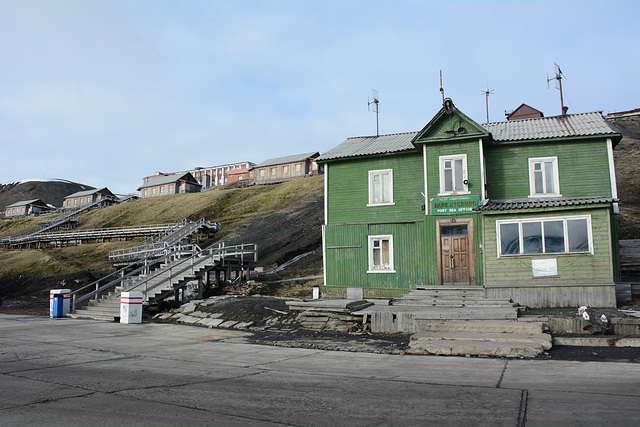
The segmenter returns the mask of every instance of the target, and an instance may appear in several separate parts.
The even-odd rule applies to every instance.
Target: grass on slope
[[[220,239],[247,220],[281,209],[310,194],[323,192],[323,178],[320,176],[274,185],[208,191],[203,193],[183,194],[125,203],[81,214],[76,229],[90,229],[139,225],[172,223],[184,218],[196,220],[202,217],[222,223],[222,231],[215,236]],[[137,240],[85,244],[61,248],[18,250],[0,249],[0,286],[4,287],[0,295],[15,294],[21,286],[25,295],[40,294],[57,287],[55,282],[66,276],[83,273],[88,277],[94,272],[103,272],[109,270],[108,251],[134,246]],[[38,226],[38,218],[32,219],[0,221],[0,237],[15,236],[35,230]],[[68,286],[76,289],[80,286]]]

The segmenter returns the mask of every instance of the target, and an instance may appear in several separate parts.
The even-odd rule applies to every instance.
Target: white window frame
[[[455,155],[439,156],[439,165],[440,189],[439,196],[452,195],[458,195],[471,194],[468,190],[468,180],[467,157],[466,153]],[[445,161],[451,161],[454,166],[456,160],[462,160],[462,172],[463,188],[458,191],[454,190],[450,191],[446,191],[445,172]],[[455,186],[455,169],[452,169],[453,183]],[[463,183],[467,181],[467,185]]]
[[[368,202],[367,206],[382,206],[395,205],[394,199],[393,186],[393,169],[383,169],[379,170],[372,170],[368,171]],[[374,176],[384,176],[388,174],[389,180],[389,187],[388,191],[389,195],[389,200],[385,201],[378,202],[374,202]]]
[[[503,257],[519,257],[524,256],[529,257],[534,256],[546,256],[554,254],[566,255],[569,254],[594,254],[592,224],[591,215],[577,215],[575,216],[547,217],[520,219],[498,220],[496,222],[497,254],[498,258]],[[543,222],[546,221],[563,221],[564,243],[564,251],[560,252],[524,253],[524,244],[523,239],[522,224],[529,223]],[[569,240],[567,221],[572,220],[587,220],[587,233],[589,249],[587,251],[571,252],[568,250]],[[502,254],[501,224],[518,224],[520,254]]]
[[[550,157],[543,157],[529,158],[529,173],[530,193],[529,198],[552,197],[561,197],[559,180],[558,157],[556,156],[552,156]],[[535,163],[545,163],[551,161],[553,168],[554,192],[550,193],[535,193]],[[546,176],[543,169],[541,171],[544,185],[546,188]]]
[[[395,273],[394,265],[393,242],[393,235],[369,235],[368,238],[368,268],[367,273]],[[389,264],[387,268],[381,267],[376,267],[374,264],[374,256],[375,242],[381,242],[385,240],[389,240]]]

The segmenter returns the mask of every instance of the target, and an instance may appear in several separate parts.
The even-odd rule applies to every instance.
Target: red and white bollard
[[[143,296],[141,292],[121,292],[120,317],[120,323],[124,323],[128,324],[133,323],[142,323],[143,300]]]

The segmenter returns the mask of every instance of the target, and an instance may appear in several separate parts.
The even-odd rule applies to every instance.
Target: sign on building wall
[[[469,195],[465,196],[459,196],[439,197],[431,199],[430,204],[430,214],[446,214],[467,213],[472,212],[472,209],[478,206],[480,201],[480,197],[476,195]]]

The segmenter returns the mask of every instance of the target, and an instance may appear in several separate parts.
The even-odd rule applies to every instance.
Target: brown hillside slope
[[[621,213],[619,217],[619,239],[640,239],[640,116],[627,116],[629,117],[610,118],[606,119],[619,129],[623,137],[614,150],[614,156],[618,194],[621,201],[620,208]]]
[[[45,203],[52,205],[56,207],[61,207],[64,197],[79,191],[89,190],[95,188],[90,186],[63,180],[54,180],[40,181],[35,180],[31,181],[0,184],[0,210],[3,214],[6,206],[17,202],[36,199],[40,199]]]

